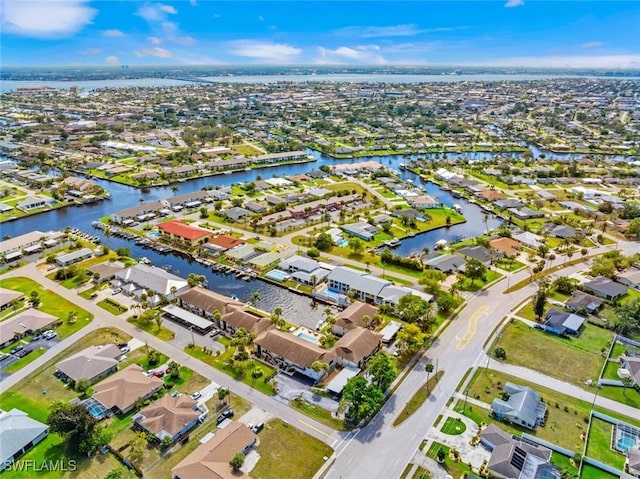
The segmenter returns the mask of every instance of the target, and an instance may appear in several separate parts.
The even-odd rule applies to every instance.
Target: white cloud
[[[151,44],[156,45],[161,45],[163,40],[156,36],[150,36],[146,38]]]
[[[194,7],[197,6],[198,6],[198,4],[197,0],[190,0],[190,5]]]
[[[97,10],[89,7],[86,0],[0,0],[1,17],[0,28],[3,34],[12,34],[40,38],[64,37],[71,35],[92,22]]]
[[[387,37],[396,37],[413,36],[422,33],[424,30],[419,29],[416,24],[399,24],[401,25],[387,26],[354,26],[342,28],[334,31],[334,34],[346,36],[354,36],[364,38]]]
[[[238,56],[279,63],[287,63],[291,61],[296,57],[302,53],[302,50],[287,44],[275,43],[268,41],[264,42],[253,40],[238,40],[231,41],[226,44],[229,49],[230,54]]]
[[[315,63],[322,64],[360,63],[361,64],[383,64],[388,63],[380,53],[380,47],[377,45],[362,45],[353,47],[342,46],[335,49],[327,49],[322,47],[318,47],[319,56],[314,61]]]
[[[190,46],[196,43],[196,39],[190,36],[179,36],[171,39],[174,42],[182,45],[189,46]]]
[[[116,56],[109,56],[105,58],[105,64],[109,65],[110,66],[116,66],[120,65],[120,61],[118,57]]]
[[[102,53],[104,50],[101,48],[86,48],[88,49],[81,50],[76,52],[77,54],[82,55],[96,55]]]
[[[570,68],[600,68],[623,69],[640,68],[640,53],[636,54],[618,55],[551,56],[506,58],[472,63],[475,65],[498,66],[537,67]]]
[[[163,48],[156,47],[154,48],[146,48],[139,50],[133,52],[136,57],[141,58],[147,56],[152,56],[160,58],[171,58],[174,56],[173,53],[168,50]]]
[[[504,6],[507,8],[511,8],[520,6],[524,5],[524,0],[507,0],[507,1]]]
[[[441,46],[440,42],[408,42],[402,43],[392,44],[384,47],[384,53],[406,53],[421,52],[432,51]]]
[[[581,45],[582,48],[587,49],[601,47],[599,46],[603,46],[606,44],[603,42],[597,41],[593,41],[591,42],[586,42]]]
[[[121,37],[125,36],[125,33],[120,30],[116,29],[109,29],[111,30],[106,30],[102,32],[102,36],[112,38]]]
[[[161,21],[165,20],[169,14],[177,14],[177,11],[174,6],[161,4],[146,3],[137,10],[136,14],[141,17],[150,22],[154,22]]]
[[[261,22],[264,22],[264,17],[262,16],[258,16],[258,20]]]

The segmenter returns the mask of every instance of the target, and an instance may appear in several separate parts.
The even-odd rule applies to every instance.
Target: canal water
[[[171,255],[162,255],[152,250],[145,249],[129,241],[111,236],[105,237],[103,232],[92,228],[91,222],[122,209],[138,205],[141,197],[147,202],[174,196],[170,187],[155,187],[146,192],[127,186],[100,180],[95,181],[111,192],[111,199],[96,203],[59,209],[0,225],[1,235],[13,237],[35,230],[45,231],[62,229],[69,226],[100,236],[104,244],[113,249],[124,247],[130,248],[134,257],[146,257],[154,264],[160,266],[171,266],[171,271],[185,277],[191,273],[202,274],[207,277],[209,288],[222,294],[230,295],[234,294],[241,300],[248,301],[254,291],[260,292],[261,299],[256,306],[271,312],[276,307],[282,307],[285,317],[308,317],[321,320],[323,307],[314,305],[310,298],[259,280],[243,281],[232,276],[216,274],[202,265],[187,258]],[[425,183],[416,175],[408,171],[398,171],[399,175],[405,179],[410,179],[429,194],[438,198],[448,207],[458,203],[467,219],[465,223],[424,233],[402,241],[400,246],[394,250],[396,254],[408,255],[413,252],[420,252],[426,245],[430,248],[441,239],[454,242],[467,237],[481,235],[487,226],[491,229],[499,225],[499,219],[489,218],[486,226],[484,210],[462,199],[453,198],[450,193],[431,183]],[[312,163],[286,165],[191,180],[176,184],[179,189],[178,194],[199,190],[206,186],[228,185],[234,183],[255,181],[259,176],[266,178],[277,176],[284,177],[308,172],[321,166],[334,164],[339,161],[312,150],[308,151],[318,159]],[[358,162],[373,160],[381,162],[384,166],[397,170],[399,163],[418,158],[429,158],[430,154],[398,156],[366,157],[347,161]],[[473,153],[469,154],[448,154],[449,158],[462,156],[475,160],[491,157],[490,153]]]

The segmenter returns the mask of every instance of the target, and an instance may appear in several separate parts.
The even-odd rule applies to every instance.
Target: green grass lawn
[[[261,457],[251,473],[252,479],[280,479],[284,478],[311,479],[324,462],[324,457],[330,457],[332,453],[331,447],[279,419],[274,419],[266,424],[264,429],[260,434],[260,444],[255,448]]]
[[[525,267],[526,265],[516,260],[503,259],[494,265],[503,270],[508,272],[512,272],[517,271]]]
[[[93,320],[93,315],[69,301],[28,278],[20,277],[14,278],[7,278],[0,281],[0,287],[23,292],[28,298],[32,291],[37,291],[40,297],[41,303],[38,309],[58,318],[64,323],[55,330],[61,339],[66,338],[88,324]],[[76,313],[76,320],[71,322],[67,321],[71,313]]]
[[[602,378],[609,379],[618,380],[620,379],[617,374],[618,369],[620,368],[620,364],[616,361],[607,361],[604,370],[602,374]]]
[[[536,431],[524,430],[528,433],[549,441],[573,451],[581,453],[583,445],[581,434],[586,433],[587,424],[592,404],[571,397],[558,392],[494,370],[478,369],[471,380],[468,395],[488,404],[500,394],[502,386],[507,382],[511,382],[532,388],[539,392],[548,406],[548,418],[544,427],[539,427]],[[622,416],[613,412],[600,408],[596,409],[636,426],[640,425],[639,420]],[[497,424],[507,431],[512,426],[502,423]],[[480,415],[486,414],[488,419],[488,410],[483,410]],[[483,420],[488,424],[490,420]],[[477,410],[481,408],[473,407]]]
[[[352,429],[345,425],[345,421],[335,418],[330,411],[312,404],[302,399],[295,398],[289,402],[290,407],[297,410],[311,418],[333,429],[340,430],[349,430]]]
[[[268,365],[257,360],[238,362],[232,362],[230,361],[235,353],[235,347],[230,347],[223,353],[217,356],[205,353],[200,346],[191,348],[187,347],[184,349],[188,354],[225,373],[237,380],[241,381],[267,395],[275,395],[273,384],[265,382],[265,378],[271,378],[276,372],[275,368]],[[252,362],[254,368],[262,372],[261,376],[254,379],[251,374],[252,366]]]
[[[612,424],[596,418],[592,418],[591,427],[589,434],[587,446],[586,455],[594,459],[601,461],[618,469],[624,469],[625,459],[625,455],[611,449],[610,445],[613,428]]]
[[[127,363],[123,364],[120,369],[126,367],[130,364],[134,363],[140,366],[143,370],[147,370],[152,369],[164,364],[169,360],[168,356],[167,356],[162,353],[158,352],[158,359],[156,363],[151,364],[149,360],[149,356],[142,347],[134,352],[139,354],[137,355],[132,355],[135,357],[130,357]]]
[[[612,332],[587,324],[578,337],[561,337],[533,328],[518,320],[513,320],[503,331],[493,347],[500,346],[506,350],[507,362],[540,371],[547,375],[581,386],[589,379],[595,381],[599,376],[604,360],[601,352],[602,348],[606,348],[612,338]]]
[[[48,349],[41,347],[24,357],[19,359],[5,368],[4,368],[3,372],[9,374],[14,373],[18,371],[44,354]]]
[[[411,399],[407,402],[402,410],[393,422],[393,426],[397,426],[406,420],[422,406],[429,396],[431,391],[433,390],[444,373],[444,371],[440,371],[428,379],[414,394]]]
[[[210,383],[208,379],[185,366],[179,367],[180,373],[180,377],[176,379],[171,378],[168,374],[164,376],[164,383],[172,385],[177,390],[185,394],[191,394],[202,389]]]
[[[426,455],[437,462],[437,455],[439,450],[443,450],[446,456],[443,464],[442,465],[449,475],[456,478],[465,477],[464,475],[472,472],[468,465],[461,462],[457,462],[450,456],[450,448],[443,444],[434,441],[429,448]]]
[[[456,418],[451,417],[447,417],[445,421],[440,430],[445,434],[454,435],[458,435],[463,433],[466,429],[465,423],[460,420]]]
[[[170,341],[175,337],[175,333],[169,329],[162,326],[161,325],[158,329],[158,325],[154,321],[147,323],[142,321],[138,318],[130,317],[127,321],[136,327],[153,335],[164,341]]]
[[[125,306],[116,301],[111,298],[105,298],[97,303],[98,306],[104,309],[114,315],[118,315],[122,314],[127,311],[128,311],[128,307]]]
[[[469,278],[463,277],[460,282],[459,280],[460,290],[474,292],[479,290],[488,284],[502,277],[503,275],[495,271],[491,270],[487,270],[484,278],[473,281]]]
[[[618,476],[611,474],[596,467],[588,464],[583,464],[582,470],[581,474],[580,479],[618,479]]]
[[[81,286],[91,280],[91,275],[86,275],[78,274],[59,283],[64,287],[68,289],[73,289]],[[54,278],[49,278],[52,279]]]
[[[640,410],[640,393],[633,388],[628,388],[613,386],[602,386],[599,390],[599,395],[616,401],[636,408]]]

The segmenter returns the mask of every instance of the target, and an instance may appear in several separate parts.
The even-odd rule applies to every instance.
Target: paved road
[[[363,478],[392,478],[399,477],[421,442],[448,400],[454,393],[460,381],[469,368],[481,363],[485,356],[484,347],[502,320],[518,305],[536,291],[537,286],[532,284],[509,294],[502,294],[507,288],[507,280],[502,280],[487,290],[478,292],[467,298],[467,305],[410,373],[372,422],[338,446],[336,450],[336,460],[325,477],[332,479]],[[424,364],[429,360],[437,363],[438,368],[446,372],[429,398],[413,416],[396,428],[392,427],[392,422],[406,403],[426,379]],[[554,275],[569,275],[584,269],[584,263],[563,268]],[[622,242],[617,247],[625,254],[638,252],[638,244]],[[509,276],[511,285],[529,277],[528,270]],[[610,250],[615,246],[592,248],[591,254],[601,253]],[[549,266],[562,265],[566,258],[559,256]],[[602,398],[598,403],[604,407],[613,406]],[[627,408],[621,405],[615,407],[629,414]],[[544,377],[545,384],[550,384],[551,379]],[[525,377],[529,378],[528,370]]]
[[[73,335],[61,341],[40,357],[19,371],[0,382],[0,392],[4,392],[51,359],[92,331],[102,327],[115,327],[135,337],[147,342],[152,347],[214,382],[230,390],[248,400],[254,405],[295,426],[330,445],[335,445],[345,436],[301,414],[274,398],[263,394],[190,356],[183,351],[133,326],[123,318],[116,317],[89,301],[79,296],[70,297],[71,291],[48,279],[38,272],[33,262],[23,267],[2,275],[0,279],[8,277],[28,277],[94,314],[94,321]]]

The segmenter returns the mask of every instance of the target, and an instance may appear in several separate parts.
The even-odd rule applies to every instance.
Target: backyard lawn
[[[531,327],[519,320],[513,320],[502,332],[494,345],[505,349],[507,357],[507,362],[522,366],[539,371],[547,375],[578,385],[583,386],[586,380],[597,380],[604,362],[601,350],[607,347],[612,337],[612,332],[587,324],[578,337],[560,337]]]
[[[260,444],[255,448],[261,456],[257,464],[250,474],[253,479],[280,479],[284,478],[311,479],[324,462],[326,457],[330,457],[332,453],[331,447],[279,419],[274,419],[266,424],[264,429],[260,434]]]
[[[593,417],[591,424],[586,453],[587,456],[622,470],[624,469],[625,457],[622,453],[612,450],[610,446],[613,428],[612,424],[597,418]]]
[[[197,346],[192,348],[185,347],[185,352],[194,357],[219,370],[224,372],[235,379],[243,382],[267,395],[274,396],[275,392],[273,385],[265,380],[274,376],[276,372],[274,368],[258,360],[236,361],[231,361],[235,352],[235,347],[228,347],[225,352],[217,356],[204,352],[201,346]],[[260,376],[256,378],[252,378],[252,368],[260,372]]]
[[[38,309],[43,312],[50,314],[60,319],[64,323],[55,330],[61,339],[69,336],[88,324],[93,319],[93,315],[69,301],[28,278],[20,277],[14,278],[7,278],[0,281],[0,287],[14,290],[22,292],[29,298],[32,291],[38,291],[41,303]],[[68,319],[75,313],[75,321],[69,321]]]

